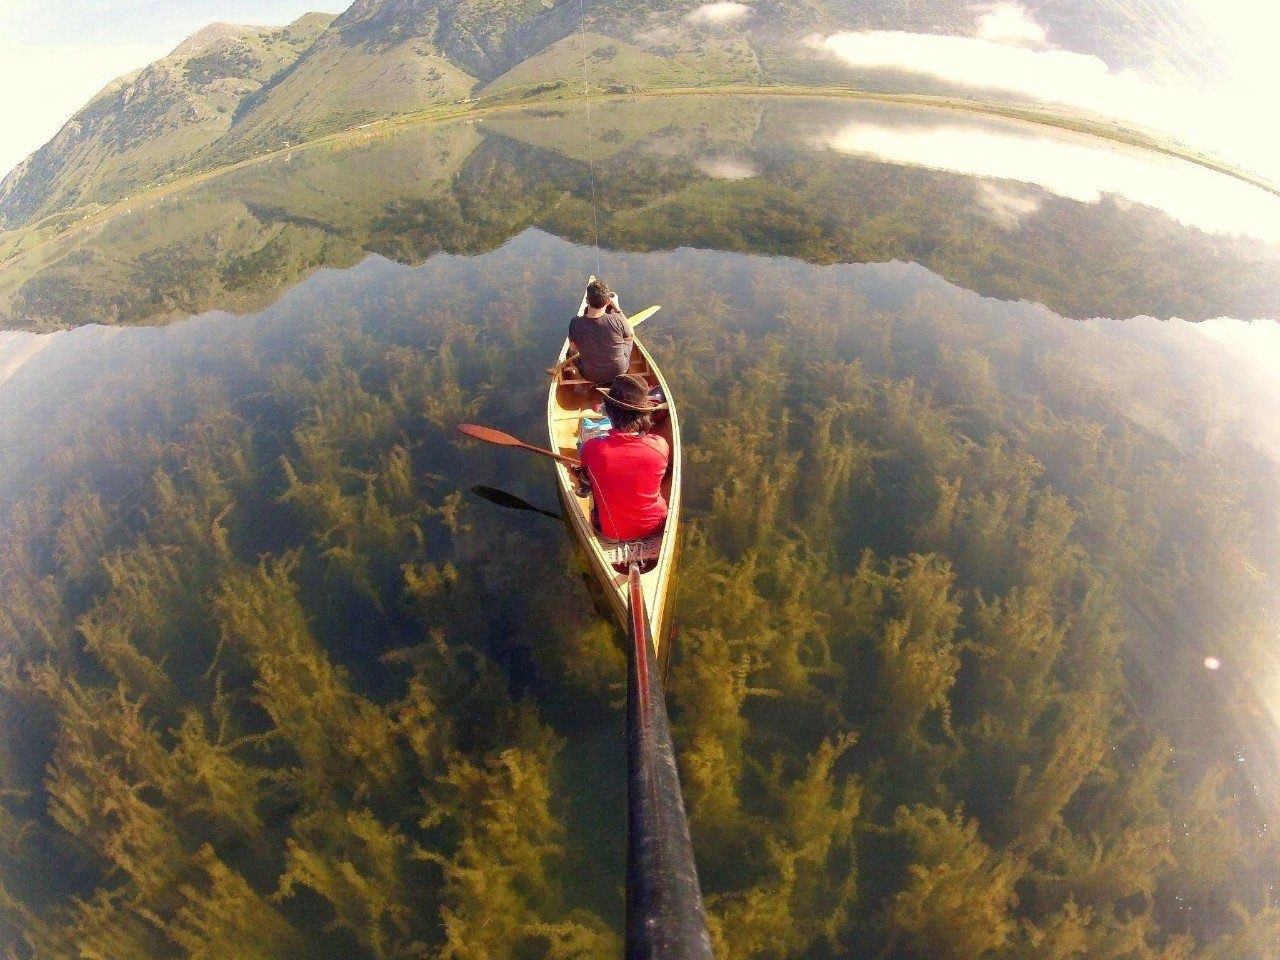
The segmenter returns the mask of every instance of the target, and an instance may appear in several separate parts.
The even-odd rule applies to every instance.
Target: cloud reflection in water
[[[1035,185],[1051,193],[1085,203],[1098,203],[1104,195],[1114,195],[1163,211],[1180,222],[1211,233],[1240,234],[1280,243],[1280,199],[1247,183],[1183,161],[1116,145],[1104,146],[1096,139],[1056,132],[1042,134],[1022,124],[956,119],[939,122],[888,123],[859,118],[822,139],[824,145],[842,153],[871,157],[881,161]]]

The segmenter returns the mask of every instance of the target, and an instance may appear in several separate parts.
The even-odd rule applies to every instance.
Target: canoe
[[[680,515],[681,457],[680,429],[676,405],[666,381],[656,364],[637,336],[628,373],[643,375],[651,386],[660,386],[669,408],[653,432],[666,438],[671,451],[669,470],[663,482],[663,493],[668,505],[668,517],[661,536],[657,559],[641,575],[641,586],[652,629],[657,662],[665,667],[671,623],[671,589],[673,585]],[[600,535],[591,521],[591,497],[577,497],[573,475],[566,466],[555,462],[556,483],[567,523],[619,624],[627,628],[628,570],[614,567],[605,551],[617,546]],[[589,414],[602,397],[589,382],[568,377],[563,366],[569,350],[567,338],[559,354],[547,401],[547,420],[551,450],[576,459],[584,414]],[[585,296],[580,312],[585,308]]]

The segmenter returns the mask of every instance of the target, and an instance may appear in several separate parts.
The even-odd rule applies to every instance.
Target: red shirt
[[[659,531],[666,517],[668,506],[660,491],[669,460],[669,446],[663,437],[651,434],[643,435],[615,431],[589,440],[582,448],[580,457],[591,484],[601,533],[607,537],[618,540],[636,540]]]

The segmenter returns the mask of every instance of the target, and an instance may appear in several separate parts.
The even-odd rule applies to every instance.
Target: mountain
[[[591,92],[619,93],[653,88],[726,84],[851,84],[874,90],[975,95],[970,91],[892,71],[852,71],[812,49],[808,37],[844,31],[882,30],[976,36],[981,18],[994,9],[1011,10],[1043,32],[1042,44],[1098,57],[1113,71],[1132,70],[1153,79],[1206,85],[1222,74],[1223,61],[1189,0],[1168,0],[1156,11],[1147,0],[1027,0],[1023,5],[974,3],[967,0],[722,0],[706,4],[690,0],[358,0],[337,18],[313,13],[280,30],[216,24],[197,33],[164,59],[108,86],[43,147],[0,182],[0,229],[11,230],[60,212],[68,219],[87,205],[114,202],[159,181],[218,166],[378,119],[478,97],[487,101],[563,98]]]
[[[284,70],[262,89],[246,98],[235,116],[235,128],[227,143],[232,152],[240,154],[277,146],[281,140],[295,142],[380,117],[413,111],[435,103],[467,98],[477,79],[444,54],[437,44],[440,25],[431,4],[401,0],[379,3],[360,0],[339,17],[290,69]]]
[[[0,182],[0,225],[15,226],[51,211],[121,198],[136,189],[199,164],[204,151],[231,128],[234,112],[242,100],[295,62],[325,30],[333,18],[324,14],[308,14],[284,28],[249,27],[220,23],[209,25],[182,43],[167,57],[110,83],[83,108],[45,145]]]

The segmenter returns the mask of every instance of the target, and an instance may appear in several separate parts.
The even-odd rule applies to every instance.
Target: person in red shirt
[[[591,490],[595,503],[594,513],[599,530],[605,537],[622,541],[639,540],[659,532],[665,523],[668,507],[660,489],[671,459],[667,440],[652,432],[652,413],[665,407],[649,398],[649,386],[641,376],[626,374],[616,378],[605,394],[604,409],[613,427],[608,434],[588,440],[581,449],[580,481]]]

